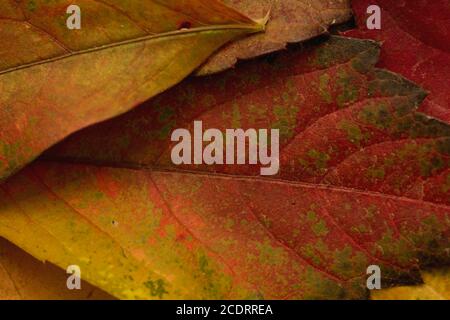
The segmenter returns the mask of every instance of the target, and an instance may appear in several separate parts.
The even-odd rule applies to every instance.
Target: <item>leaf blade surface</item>
[[[177,83],[190,73],[212,53],[225,43],[243,35],[261,30],[262,26],[215,1],[192,0],[182,3],[182,8],[173,1],[148,1],[145,13],[149,13],[154,6],[170,9],[171,27],[188,14],[192,18],[208,12],[212,15],[204,21],[211,20],[211,24],[188,30],[166,30],[169,26],[163,28],[164,33],[154,35],[149,31],[139,37],[132,33],[122,32],[115,38],[107,37],[103,39],[97,37],[108,25],[102,25],[102,17],[109,21],[108,12],[104,12],[96,5],[106,1],[84,3],[83,8],[90,9],[97,17],[91,30],[87,25],[77,41],[65,40],[73,43],[74,51],[63,52],[48,47],[49,43],[60,43],[65,38],[56,31],[64,29],[50,13],[65,18],[61,10],[69,2],[61,1],[46,5],[44,1],[33,2],[44,12],[35,13],[38,9],[31,9],[36,16],[34,24],[42,23],[37,32],[29,26],[30,16],[18,21],[11,18],[0,19],[0,23],[7,24],[0,32],[9,33],[10,41],[4,43],[1,52],[4,63],[0,72],[1,107],[0,160],[0,179],[4,179],[32,160],[49,147],[76,130],[120,114]],[[54,36],[38,42],[34,53],[25,47],[29,40],[21,41],[21,31],[14,29],[16,25],[28,25],[23,34],[38,32]],[[7,1],[1,9],[9,12],[8,8],[19,10],[24,2]],[[163,17],[157,15],[145,22],[157,25],[162,21],[167,24]],[[129,1],[131,10],[142,9],[143,4],[137,5],[138,1]],[[113,25],[110,31],[115,34],[122,25]],[[92,33],[85,37],[84,31]]]

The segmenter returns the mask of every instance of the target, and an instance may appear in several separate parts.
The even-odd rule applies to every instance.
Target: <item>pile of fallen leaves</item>
[[[148,299],[362,299],[371,297],[366,285],[368,265],[380,265],[384,290],[372,292],[373,299],[449,299],[450,227],[450,13],[448,0],[399,1],[393,0],[291,0],[81,1],[83,25],[79,31],[66,29],[66,6],[77,1],[3,0],[0,4],[0,264],[0,299],[97,299],[101,298]],[[204,128],[280,129],[280,172],[274,177],[260,177],[258,165],[174,165],[171,160],[171,133],[178,128],[191,128],[194,120],[202,120]],[[65,269],[72,264],[81,267],[82,290],[67,290]],[[373,3],[382,7],[382,30],[367,30],[367,7]],[[333,26],[345,22],[348,30],[338,35]]]

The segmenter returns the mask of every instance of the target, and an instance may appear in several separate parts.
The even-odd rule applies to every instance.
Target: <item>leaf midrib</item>
[[[400,196],[374,191],[366,191],[354,188],[318,183],[311,183],[270,177],[249,175],[220,173],[214,172],[199,171],[176,168],[169,166],[160,166],[148,165],[126,162],[119,164],[115,162],[99,161],[92,161],[85,159],[73,159],[66,157],[62,157],[57,160],[41,158],[35,163],[47,163],[61,166],[68,165],[68,166],[85,165],[95,167],[115,169],[123,169],[137,171],[143,171],[164,174],[175,174],[204,177],[209,178],[217,178],[226,180],[243,181],[255,181],[269,183],[303,187],[309,189],[329,190],[339,192],[370,196],[376,196],[382,198],[408,202],[419,204],[426,204],[439,209],[450,210],[450,206],[442,204],[434,203],[429,201]]]
[[[264,25],[259,24],[251,25],[224,25],[200,27],[189,29],[172,31],[159,34],[152,34],[137,38],[117,42],[101,46],[72,52],[59,56],[17,66],[3,70],[0,70],[0,76],[9,73],[24,69],[30,68],[36,66],[50,63],[71,57],[109,49],[116,47],[158,39],[172,37],[176,38],[176,37],[195,33],[199,33],[213,31],[238,30],[247,30],[251,33],[255,33],[264,29]]]

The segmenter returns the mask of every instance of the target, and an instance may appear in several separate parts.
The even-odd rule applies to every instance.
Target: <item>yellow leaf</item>
[[[391,288],[378,291],[372,291],[371,296],[372,300],[450,300],[450,268],[441,268],[422,272],[423,284],[415,286],[404,286]]]
[[[23,299],[27,300],[36,299],[48,299],[57,300],[62,299],[66,300],[79,299],[112,299],[114,298],[86,282],[82,281],[80,290],[69,290],[65,284],[69,275],[59,268],[49,263],[42,263],[4,239],[0,237],[0,300],[12,300]]]

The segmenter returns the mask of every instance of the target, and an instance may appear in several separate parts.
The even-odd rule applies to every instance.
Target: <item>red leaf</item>
[[[425,95],[421,88],[399,76],[375,67],[380,49],[375,42],[334,37],[303,48],[246,64],[233,71],[202,79],[191,79],[128,114],[80,132],[47,154],[47,158],[89,163],[93,165],[39,161],[0,186],[0,234],[39,257],[61,266],[76,262],[85,272],[89,281],[120,298],[363,298],[367,296],[366,268],[375,263],[382,268],[383,286],[420,281],[419,269],[435,264],[449,263],[449,182],[450,126],[416,112]],[[171,130],[192,127],[193,120],[202,120],[205,128],[278,128],[281,133],[281,172],[275,179],[260,178],[258,166],[187,166],[185,173],[170,162]]]
[[[128,169],[40,162],[32,165],[0,186],[0,233],[40,259],[48,260],[64,268],[69,264],[79,265],[86,280],[119,298],[158,299],[238,299],[253,298],[276,299],[361,299],[367,297],[366,268],[375,264],[381,267],[383,288],[396,284],[420,282],[419,270],[429,265],[448,263],[449,227],[450,207],[427,202],[339,188],[284,181],[276,181],[255,177],[234,177],[211,174],[168,172],[147,169],[133,170]]]
[[[382,52],[379,66],[401,74],[419,84],[429,91],[430,95],[420,109],[425,113],[450,123],[450,85],[449,81],[450,69],[450,4],[448,0],[401,1],[393,0],[353,0],[352,4],[357,18],[358,30],[347,32],[348,36],[374,39],[383,43]],[[382,10],[382,25],[381,30],[368,30],[366,26],[367,8],[371,5],[379,5]]]
[[[442,203],[450,205],[450,126],[415,111],[425,96],[422,89],[395,74],[374,68],[380,48],[374,43],[336,37],[317,46],[309,46],[304,50],[293,50],[277,57],[246,64],[236,70],[204,79],[191,79],[124,116],[88,129],[74,135],[46,155],[52,159],[65,159],[118,166],[172,167],[170,134],[175,128],[192,128],[193,120],[202,120],[204,129],[213,128],[224,130],[228,128],[280,128],[280,172],[277,178],[313,183],[328,184]],[[184,169],[231,174],[260,175],[259,166],[206,166],[183,166]]]

